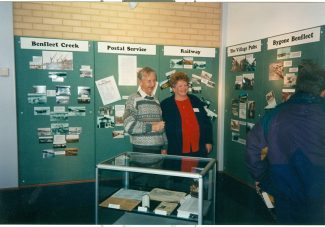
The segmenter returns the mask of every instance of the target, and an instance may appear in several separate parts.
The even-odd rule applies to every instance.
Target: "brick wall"
[[[205,3],[141,2],[133,9],[129,8],[128,3],[80,2],[14,2],[14,34],[21,36],[30,36],[54,38],[103,41],[168,45],[212,47],[219,47],[220,43],[220,37],[221,3]]]

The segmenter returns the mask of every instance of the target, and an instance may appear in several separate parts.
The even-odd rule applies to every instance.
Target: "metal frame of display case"
[[[98,209],[99,203],[98,199],[99,193],[99,175],[98,177],[99,170],[113,170],[118,171],[125,172],[124,177],[124,188],[129,188],[129,172],[136,173],[153,174],[160,175],[178,177],[197,179],[199,191],[198,192],[198,225],[203,225],[203,178],[209,171],[209,187],[211,187],[211,183],[214,183],[212,192],[209,188],[209,193],[208,197],[211,198],[213,195],[212,202],[212,217],[213,225],[215,222],[215,210],[216,188],[215,184],[216,180],[216,160],[212,158],[189,157],[187,156],[163,155],[165,158],[172,157],[180,158],[181,161],[183,157],[184,158],[191,158],[198,161],[203,160],[209,161],[208,162],[201,173],[197,173],[178,171],[141,167],[127,166],[123,165],[107,164],[107,162],[111,161],[120,156],[134,153],[146,155],[155,155],[153,154],[133,152],[125,152],[106,160],[96,165],[96,173],[95,196],[95,223],[98,224]]]

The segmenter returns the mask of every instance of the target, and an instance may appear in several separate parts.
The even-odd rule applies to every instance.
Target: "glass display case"
[[[167,155],[132,152],[126,152],[97,164],[96,169],[96,199],[95,218],[96,224],[200,224],[198,225],[206,224],[213,225],[215,222],[215,201],[216,163],[215,159],[194,157]]]

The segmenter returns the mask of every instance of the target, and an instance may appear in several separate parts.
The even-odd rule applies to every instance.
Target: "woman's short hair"
[[[187,82],[187,84],[188,84],[190,80],[189,79],[186,73],[182,72],[175,72],[175,73],[171,75],[170,79],[170,83],[171,87],[175,87],[176,83],[181,80]]]

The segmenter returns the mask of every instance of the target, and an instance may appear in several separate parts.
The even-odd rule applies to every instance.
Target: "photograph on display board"
[[[240,102],[239,105],[239,118],[242,119],[246,119],[246,109],[247,107],[246,102]]]
[[[248,74],[243,74],[242,83],[242,89],[245,90],[252,90],[254,86],[254,74],[252,73]]]
[[[91,78],[93,77],[93,73],[91,67],[87,65],[82,65],[80,69],[80,77],[83,78]]]
[[[123,117],[125,110],[125,105],[115,105],[115,118],[114,116],[115,122],[115,126],[123,126],[124,120],[123,122]]]
[[[235,90],[239,90],[242,89],[243,81],[243,76],[241,75],[239,75],[235,77]]]
[[[68,119],[68,113],[66,112],[51,112],[50,117],[50,121],[67,121]]]
[[[72,116],[86,116],[86,107],[84,106],[69,106],[68,109],[68,116],[74,117]]]
[[[112,131],[112,138],[115,139],[119,139],[124,138],[124,130],[114,130],[116,131]]]
[[[192,93],[197,94],[203,93],[202,92],[202,87],[200,86],[193,86],[192,84]]]
[[[54,158],[55,156],[55,151],[52,149],[46,149],[42,150],[42,157],[45,158]]]
[[[46,104],[47,102],[47,98],[46,94],[29,93],[28,93],[28,103],[31,104]]]
[[[246,127],[246,133],[247,133],[253,128],[255,124],[253,123],[251,123],[247,122]]]
[[[213,75],[210,73],[202,70],[200,77],[201,77],[201,83],[205,84],[207,87],[214,88],[215,86],[215,84],[212,80]]]
[[[274,108],[276,106],[276,102],[275,95],[273,91],[271,91],[267,93],[265,97],[266,97],[267,106],[264,108],[267,109]]]
[[[114,128],[115,126],[115,106],[102,106],[104,107],[99,107],[97,119],[97,128]]]
[[[49,72],[48,75],[50,76],[48,76],[52,81],[53,82],[64,82],[64,81],[67,76],[67,72]]]
[[[54,140],[53,136],[40,136],[39,139],[39,143],[51,143],[52,144]]]
[[[104,116],[97,116],[97,128],[113,128],[115,127],[114,116],[106,115]]]
[[[239,115],[239,100],[237,99],[232,99],[232,112],[233,116],[238,117]]]
[[[34,107],[34,115],[50,115],[50,107]]]
[[[296,74],[292,73],[287,73],[284,78],[284,82],[283,80],[284,84],[283,82],[284,87],[294,87],[296,84],[297,77]]]
[[[69,104],[70,98],[70,96],[56,96],[56,103],[59,104]]]
[[[37,86],[33,86],[33,93],[38,94],[46,94],[47,90],[46,91],[46,86],[44,85],[35,85]]]
[[[82,86],[78,86],[78,103],[90,103],[90,95],[91,91],[90,87]]]
[[[79,142],[79,135],[77,134],[74,134],[70,135],[66,135],[66,142],[69,143],[75,143]]]
[[[71,52],[50,51],[49,51],[44,51],[42,52],[43,64],[43,69],[50,70],[73,70],[73,53]]]
[[[240,134],[236,132],[232,132],[232,141],[237,142],[239,139]]]
[[[57,96],[64,95],[70,96],[71,94],[70,88],[71,86],[62,85],[62,86],[57,85],[56,88],[56,94]]]
[[[37,135],[40,137],[41,136],[48,136],[52,135],[51,128],[38,128],[37,131],[38,131]]]
[[[104,107],[99,107],[98,114],[98,115],[103,116],[107,115],[114,116],[114,106],[102,106]]]
[[[159,86],[161,90],[163,90],[167,88],[170,88],[171,86],[169,79],[165,80],[159,83]]]
[[[248,101],[247,104],[247,118],[252,119],[256,118],[255,117],[255,105],[256,105],[255,101]]]
[[[231,119],[231,130],[236,131],[240,132],[238,131],[240,131],[240,127],[239,120],[237,120]]]
[[[65,155],[68,156],[77,156],[78,154],[79,149],[77,148],[65,148],[64,151],[65,151]]]
[[[183,59],[170,59],[170,68],[183,68]]]
[[[201,83],[201,77],[195,74],[192,74],[191,80],[192,84],[200,85]]]
[[[51,126],[51,131],[53,135],[65,135],[69,133],[69,123],[52,123]]]
[[[184,57],[183,60],[184,69],[192,69],[193,67],[193,57]]]
[[[69,127],[68,129],[68,133],[71,134],[81,134],[82,130],[82,127]]]
[[[29,62],[29,68],[32,69],[43,69],[43,61],[41,56],[33,56],[32,58],[33,60]]]
[[[291,47],[287,47],[283,48],[277,49],[277,60],[287,59],[290,58]]]
[[[256,59],[255,59],[253,54],[249,54],[251,55],[245,55],[232,57],[231,73],[232,72],[238,72],[255,71],[256,69]]]
[[[271,63],[269,66],[269,80],[280,80],[284,78],[284,71],[283,62],[274,62],[276,63]]]
[[[246,61],[244,66],[244,70],[242,71],[249,71],[251,72],[256,71],[256,59],[253,54],[250,54],[245,56]]]
[[[206,62],[204,61],[194,61],[193,64],[193,69],[206,69]]]
[[[65,148],[66,146],[66,139],[65,135],[54,135],[53,140],[53,148]]]

